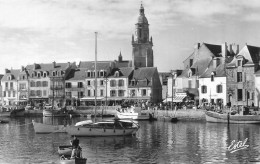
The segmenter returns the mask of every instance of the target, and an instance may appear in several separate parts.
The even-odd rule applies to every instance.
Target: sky
[[[239,45],[241,49],[246,44],[260,47],[260,0],[145,0],[141,1],[139,0],[0,0],[0,74],[4,73],[5,68],[11,69],[19,69],[24,66],[35,63],[66,62],[95,61],[95,32],[98,32],[97,43],[97,60],[101,61],[108,60],[118,60],[118,56],[121,51],[124,60],[131,60],[132,56],[132,49],[131,40],[135,30],[135,24],[139,15],[140,4],[142,3],[145,10],[145,14],[149,24],[150,34],[153,38],[154,66],[157,67],[159,72],[166,72],[172,69],[182,69],[184,60],[193,52],[195,43],[223,44],[226,41],[228,45],[234,43]]]

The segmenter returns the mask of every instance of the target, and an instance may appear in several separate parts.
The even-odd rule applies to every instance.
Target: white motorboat
[[[148,110],[142,110],[141,107],[131,107],[130,109],[126,109],[122,108],[121,110],[117,110],[116,118],[122,120],[128,119],[133,120],[149,120],[153,118],[152,113]]]
[[[35,133],[65,133],[66,131],[66,126],[62,125],[54,125],[50,124],[38,123],[33,120],[32,121],[34,127]]]
[[[67,133],[71,135],[82,136],[120,136],[135,135],[139,128],[139,125],[135,122],[127,120],[113,120],[107,121],[93,122],[89,120],[87,121],[83,121],[79,122],[73,126],[68,126],[67,129]]]

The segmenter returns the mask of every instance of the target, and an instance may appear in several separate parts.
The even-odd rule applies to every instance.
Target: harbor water
[[[151,122],[147,121],[139,121],[140,128],[136,136],[122,137],[79,137],[80,145],[83,149],[83,156],[87,159],[87,163],[101,164],[106,163],[136,163],[140,164],[145,163],[167,163],[171,164],[188,163],[248,163],[251,161],[260,161],[260,125],[239,124],[228,124],[209,123],[197,121],[189,122],[188,121],[175,123],[160,120]],[[63,118],[54,118],[56,119],[37,117],[39,118],[5,118],[10,121],[8,124],[0,124],[0,164],[11,164],[36,163],[47,164],[60,163],[57,149],[59,145],[68,145],[72,137],[65,133],[39,134],[35,134],[32,123],[32,120],[39,122],[59,124],[64,124]],[[86,118],[74,118],[68,122],[73,125],[78,121],[87,119]],[[232,148],[235,143],[239,143],[236,150]]]

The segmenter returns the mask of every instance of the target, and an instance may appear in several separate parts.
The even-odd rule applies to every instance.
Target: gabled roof
[[[191,68],[195,69],[196,75],[197,76],[201,76],[206,70],[209,66],[212,60],[213,59],[207,58],[203,59],[201,59],[195,62],[191,67]]]
[[[4,75],[1,80],[2,81],[7,81],[9,76],[11,75],[12,79],[10,80],[17,80],[20,72],[20,69],[10,69],[12,70],[8,70],[10,71]]]
[[[95,61],[80,61],[78,68],[84,68],[88,70],[95,70]],[[112,61],[97,61],[97,70],[108,70],[114,62]]]
[[[129,67],[131,65],[131,61],[127,61],[129,60],[125,61],[121,61],[119,62],[118,60],[116,64],[118,68],[127,67]]]
[[[249,62],[254,63],[259,63],[260,48],[260,47],[250,46],[251,45],[246,45],[251,57],[251,61],[250,59]]]
[[[111,78],[115,77],[115,73],[118,72],[119,72],[119,77],[129,77],[133,71],[134,69],[131,67],[124,67],[120,68],[114,68],[111,73],[111,75],[109,75],[109,78]]]
[[[75,69],[71,70],[69,74],[66,78],[65,80],[85,80],[86,78],[86,69]]]

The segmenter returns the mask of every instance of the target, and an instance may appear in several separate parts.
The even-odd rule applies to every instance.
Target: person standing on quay
[[[75,156],[78,157],[80,157],[80,153],[79,142],[78,138],[74,135],[73,138],[73,140],[71,140],[72,150],[71,158],[75,158]]]

